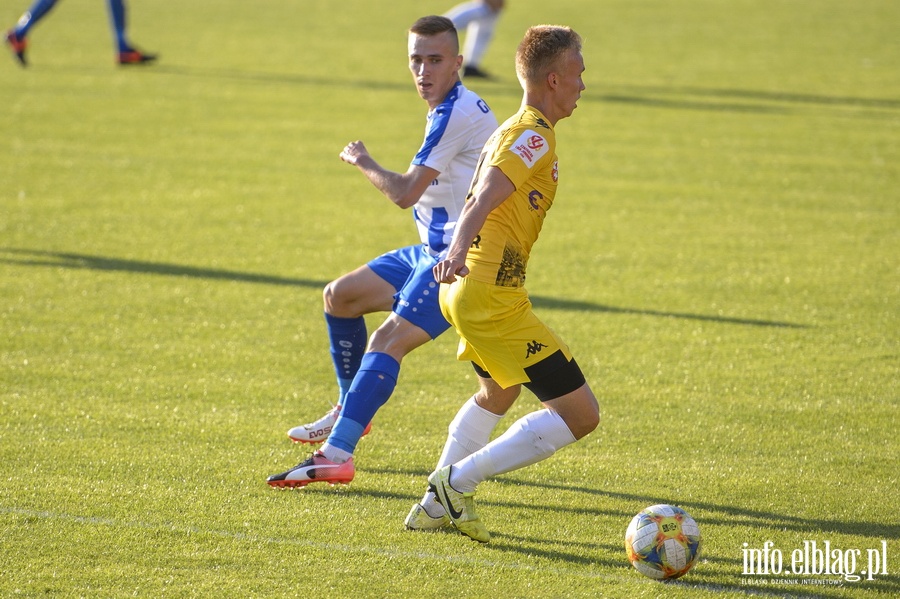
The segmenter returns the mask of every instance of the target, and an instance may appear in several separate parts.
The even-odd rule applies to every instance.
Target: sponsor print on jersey
[[[525,281],[525,273],[527,261],[527,257],[521,249],[509,242],[505,246],[500,266],[498,269],[495,284],[504,287],[519,287],[523,285]]]
[[[549,147],[547,141],[544,137],[532,130],[527,130],[515,141],[511,148],[512,152],[519,156],[526,165],[530,168],[548,151]]]

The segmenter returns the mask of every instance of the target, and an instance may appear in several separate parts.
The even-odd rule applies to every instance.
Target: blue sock
[[[28,11],[22,16],[14,30],[15,34],[20,38],[25,36],[33,25],[34,25],[48,12],[53,8],[58,0],[36,0]]]
[[[108,5],[111,21],[113,27],[116,40],[116,44],[119,52],[126,52],[132,50],[126,39],[126,11],[123,0],[108,0]]]
[[[367,336],[366,324],[363,317],[351,318],[336,317],[325,313],[325,317],[330,341],[330,349],[340,391],[338,403],[343,405],[343,398],[349,390],[353,380],[358,370],[366,348]]]
[[[369,352],[364,355],[359,370],[347,395],[339,417],[328,439],[328,444],[353,454],[365,428],[371,421],[378,409],[387,402],[395,388],[401,365],[387,353]]]

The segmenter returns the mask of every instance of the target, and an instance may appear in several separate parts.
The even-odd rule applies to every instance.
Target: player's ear
[[[558,84],[558,73],[550,71],[547,76],[547,82],[548,86],[552,89],[556,88]]]

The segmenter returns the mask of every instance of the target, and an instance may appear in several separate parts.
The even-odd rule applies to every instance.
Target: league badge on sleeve
[[[511,148],[513,152],[521,158],[529,169],[548,151],[548,142],[544,137],[532,130],[527,130],[515,141]]]

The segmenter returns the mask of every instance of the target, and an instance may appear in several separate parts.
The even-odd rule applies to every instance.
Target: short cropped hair
[[[537,83],[556,68],[559,60],[569,52],[573,51],[580,52],[582,47],[582,39],[580,35],[570,28],[565,26],[539,25],[528,29],[518,47],[516,55],[516,73],[523,87],[528,83]]]
[[[456,40],[458,46],[458,33],[452,21],[447,17],[436,15],[420,17],[410,28],[409,32],[415,34],[428,37],[451,31]]]

